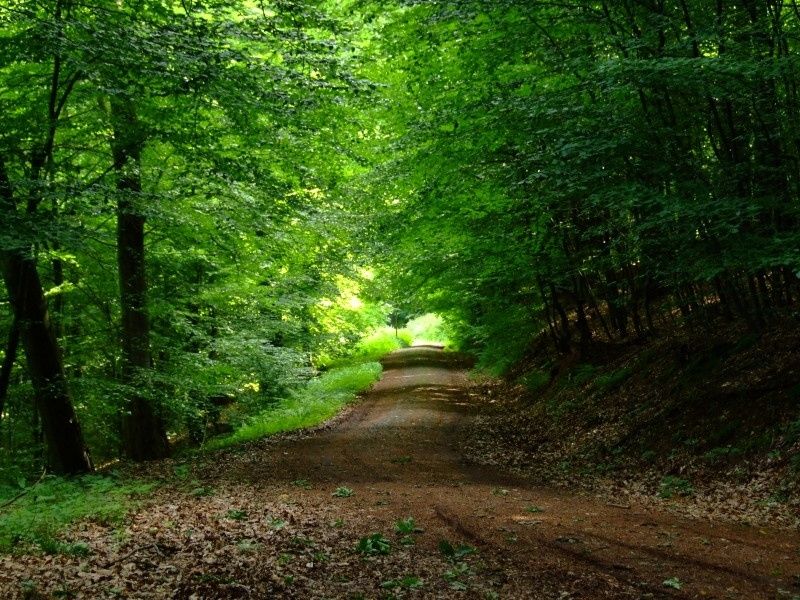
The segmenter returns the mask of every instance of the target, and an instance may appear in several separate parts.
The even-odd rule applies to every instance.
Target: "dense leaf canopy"
[[[679,317],[690,326],[707,326],[719,319],[740,320],[758,332],[798,301],[800,148],[797,45],[800,17],[794,3],[748,0],[735,5],[698,2],[452,0],[375,3],[353,0],[81,2],[77,0],[9,0],[0,9],[0,247],[9,297],[0,299],[0,337],[8,341],[2,373],[2,443],[23,461],[38,462],[39,426],[33,415],[46,409],[63,371],[62,405],[73,404],[93,454],[104,461],[120,453],[120,427],[133,396],[154,410],[172,440],[198,431],[224,395],[261,411],[388,317],[433,311],[444,315],[454,341],[482,353],[485,365],[504,370],[543,332],[552,339],[554,352],[584,352],[594,341],[650,337]],[[51,334],[60,365],[47,377],[36,376],[37,343]],[[38,276],[47,311],[35,316],[36,303],[14,286],[21,272]],[[130,220],[142,228],[142,251],[124,251],[118,232]],[[118,268],[147,271],[135,291],[120,285]],[[132,317],[142,317],[135,341],[128,340]]]

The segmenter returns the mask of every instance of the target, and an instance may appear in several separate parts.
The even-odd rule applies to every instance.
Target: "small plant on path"
[[[396,533],[401,534],[410,534],[418,531],[415,521],[412,517],[405,517],[407,518],[398,519],[395,523],[395,529]]]
[[[342,498],[346,498],[354,496],[354,491],[348,487],[340,486],[342,487],[337,487],[337,489],[333,492],[332,496]]]
[[[683,586],[682,582],[676,577],[672,577],[663,581],[663,586],[678,590],[681,590]]]
[[[467,591],[468,585],[461,579],[472,574],[470,567],[466,563],[460,562],[455,564],[452,568],[445,572],[443,576],[453,590],[460,591]]]
[[[374,533],[369,536],[361,538],[356,546],[356,551],[364,555],[385,555],[389,554],[391,547],[391,542],[380,533]]]
[[[457,561],[478,551],[473,547],[462,544],[455,546],[446,540],[440,540],[438,547],[443,556],[449,560],[453,561]]]

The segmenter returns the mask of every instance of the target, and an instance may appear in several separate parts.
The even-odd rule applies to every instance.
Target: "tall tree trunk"
[[[143,142],[134,106],[128,99],[112,98],[110,105],[114,135],[111,145],[118,190],[117,219],[117,246],[122,322],[122,378],[134,390],[122,422],[123,449],[127,456],[137,461],[161,458],[168,455],[168,444],[162,418],[148,394],[139,391],[149,389],[147,373],[151,369],[150,325],[147,307],[147,286],[145,264],[144,231],[145,218],[139,206],[141,191],[140,161]]]
[[[7,288],[16,323],[25,353],[34,391],[36,406],[39,414],[51,469],[59,474],[76,474],[92,471],[92,466],[72,403],[67,384],[60,351],[50,323],[45,295],[33,256],[23,247],[9,248],[0,248],[0,270]],[[16,205],[11,185],[5,169],[5,163],[0,156],[0,214],[12,215],[16,213]]]
[[[74,411],[65,376],[59,348],[51,327],[45,298],[40,279],[33,258],[16,251],[4,251],[0,256],[3,276],[20,330],[20,335],[27,359],[27,365],[34,389],[37,409],[41,418],[41,424],[48,452],[48,461],[54,472],[64,474],[85,473],[93,469],[85,446],[80,426]]]

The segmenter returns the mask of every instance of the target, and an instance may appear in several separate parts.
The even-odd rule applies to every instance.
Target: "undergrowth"
[[[382,327],[363,337],[349,354],[339,358],[321,357],[317,362],[322,369],[334,369],[340,367],[345,367],[356,363],[375,362],[386,354],[398,349],[410,346],[413,341],[413,335],[406,329],[401,329],[396,332],[392,327]]]
[[[89,475],[77,478],[65,478],[49,476],[26,490],[7,486],[0,489],[0,504],[12,502],[0,511],[0,552],[19,552],[42,551],[48,553],[83,555],[90,551],[86,543],[62,541],[58,536],[71,523],[81,520],[88,520],[111,525],[120,523],[123,517],[136,505],[139,498],[153,489],[154,484],[136,480],[124,482],[113,476],[99,475]],[[23,496],[12,500],[23,491]]]
[[[204,447],[207,450],[219,449],[282,432],[291,431],[316,425],[332,417],[347,404],[355,399],[357,394],[369,388],[380,376],[382,368],[379,362],[369,361],[334,368],[324,373],[270,408],[255,416],[230,435],[210,440]]]

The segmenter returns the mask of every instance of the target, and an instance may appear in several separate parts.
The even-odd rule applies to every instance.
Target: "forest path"
[[[537,487],[522,479],[465,462],[459,450],[462,431],[481,407],[468,395],[466,362],[460,356],[426,347],[400,350],[386,357],[383,379],[344,415],[318,430],[267,439],[219,453],[199,455],[187,463],[161,461],[145,467],[142,475],[164,481],[123,525],[83,522],[67,534],[67,541],[84,543],[86,553],[0,557],[0,598],[138,598],[157,599],[290,598],[306,599],[473,598],[589,599],[608,598],[697,598],[790,599],[800,596],[800,534],[682,518],[653,508],[613,506],[599,499],[568,490]],[[362,537],[381,533],[391,546],[386,555],[365,556],[355,549]],[[411,516],[419,531],[407,534],[395,531],[396,522]],[[445,557],[440,546],[444,539],[465,555]],[[353,495],[336,496],[336,490],[347,487]]]
[[[308,510],[331,514],[331,490],[344,485],[356,491],[352,498],[334,501],[335,514],[360,536],[379,531],[390,537],[394,521],[411,515],[425,533],[417,536],[412,561],[417,564],[440,554],[438,543],[440,539],[463,542],[479,549],[469,562],[474,575],[460,578],[471,589],[481,577],[487,585],[472,593],[481,598],[492,588],[502,597],[565,598],[632,597],[791,598],[800,593],[795,575],[800,575],[800,535],[689,519],[647,508],[615,506],[588,496],[534,486],[520,478],[464,462],[459,452],[460,429],[478,410],[467,394],[467,371],[463,358],[428,346],[400,350],[384,358],[384,376],[353,411],[331,430],[299,440],[286,440],[272,451],[239,464],[240,469],[229,474],[235,479],[285,486],[287,482],[308,482],[312,489],[285,488],[284,492],[302,500]],[[667,580],[675,581],[680,590],[664,585]]]

